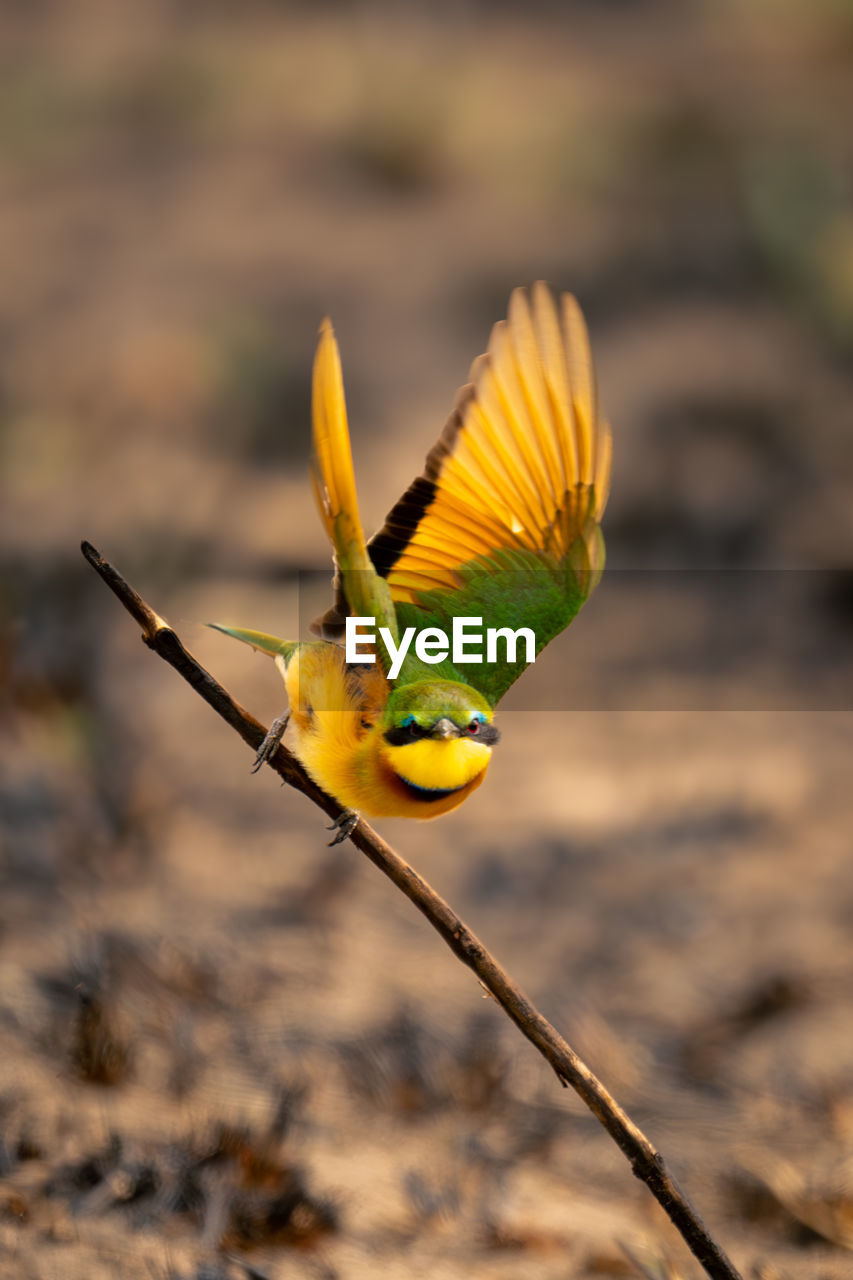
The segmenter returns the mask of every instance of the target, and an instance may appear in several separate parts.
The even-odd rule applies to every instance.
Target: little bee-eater
[[[477,359],[424,469],[391,511],[382,529],[367,543],[359,516],[338,349],[329,320],[322,323],[313,372],[313,479],[320,513],[335,551],[335,605],[314,625],[319,641],[287,642],[265,633],[216,624],[219,629],[273,656],[285,680],[295,753],[313,778],[345,807],[339,837],[351,830],[358,815],[433,818],[456,808],[484,779],[499,732],[493,722],[495,706],[535,655],[570,623],[601,577],[605,549],[599,524],[608,493],[611,455],[610,430],[601,415],[586,326],[575,298],[565,293],[557,303],[542,282],[512,294],[507,320],[494,325],[487,352]],[[467,627],[464,641],[471,646],[473,622],[489,630],[486,652],[454,647],[445,638]],[[259,751],[259,764],[278,745],[286,716]],[[361,643],[357,661],[348,661],[341,635]]]

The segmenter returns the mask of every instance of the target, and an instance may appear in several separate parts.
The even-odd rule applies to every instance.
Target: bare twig
[[[472,970],[518,1028],[549,1063],[563,1086],[572,1086],[628,1158],[634,1174],[646,1184],[712,1280],[741,1280],[738,1273],[665,1167],[663,1158],[557,1031],[548,1022],[447,903],[361,818],[349,838],[409,899],[427,919],[458,958]],[[88,561],[143,629],[143,641],[181,674],[202,698],[255,750],[265,736],[265,727],[233,700],[225,689],[195,661],[166,622],[156,614],[122,577],[88,542],[80,548]],[[267,763],[290,785],[303,793],[333,819],[340,817],[342,806],[313,782],[294,755],[281,745]]]

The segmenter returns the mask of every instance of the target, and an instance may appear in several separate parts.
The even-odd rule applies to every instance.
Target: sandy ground
[[[95,1],[4,14],[0,87],[0,487],[3,709],[0,740],[0,1276],[26,1280],[437,1277],[699,1276],[699,1269],[616,1148],[395,889],[349,846],[330,851],[320,815],[268,773],[249,776],[250,752],[162,662],[78,555],[83,536],[114,561],[235,696],[266,722],[283,708],[272,664],[202,627],[212,617],[294,634],[309,613],[305,573],[329,564],[306,478],[310,357],[320,316],[332,313],[341,343],[366,524],[374,526],[417,470],[512,287],[542,277],[577,292],[587,312],[616,447],[605,579],[591,604],[508,697],[489,781],[459,812],[435,824],[381,823],[382,832],[449,899],[651,1137],[743,1274],[764,1280],[835,1280],[853,1270],[853,909],[851,777],[853,208],[850,189],[853,26],[843,4],[657,2],[533,7],[247,6],[131,6],[128,16]]]

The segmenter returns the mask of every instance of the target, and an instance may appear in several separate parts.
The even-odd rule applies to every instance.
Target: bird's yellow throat
[[[491,754],[490,746],[465,738],[446,740],[424,739],[401,746],[384,745],[382,749],[384,758],[395,774],[413,786],[428,790],[454,790],[468,784],[487,768]]]

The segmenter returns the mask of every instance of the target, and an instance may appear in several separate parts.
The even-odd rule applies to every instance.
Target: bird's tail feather
[[[206,625],[247,644],[254,648],[274,657],[281,656],[288,662],[299,646],[299,642],[288,642],[270,634],[254,630],[229,626],[217,623],[208,623]]]

